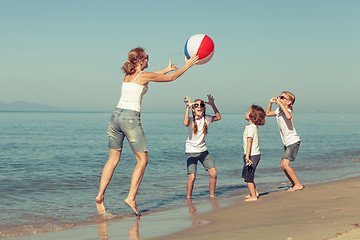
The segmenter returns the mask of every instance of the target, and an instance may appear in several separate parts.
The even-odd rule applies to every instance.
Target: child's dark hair
[[[249,114],[249,119],[256,125],[265,125],[265,118],[266,114],[263,108],[257,105],[252,105],[250,108],[251,110]]]
[[[203,131],[204,135],[206,136],[208,132],[208,128],[207,124],[205,120],[205,113],[206,109],[204,105],[204,111],[203,116],[204,120]],[[198,127],[196,122],[195,115],[194,111],[192,111],[193,119],[194,126],[193,127],[193,132],[195,135],[198,131]],[[200,99],[196,99],[195,102],[197,101],[201,101],[202,102],[200,103],[205,105],[203,101]]]

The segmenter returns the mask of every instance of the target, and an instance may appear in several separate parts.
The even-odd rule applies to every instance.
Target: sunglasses
[[[291,101],[289,99],[284,96],[280,96],[278,97],[282,100],[285,99]]]
[[[205,106],[205,104],[203,103],[197,104],[199,103],[196,103],[191,106],[194,108],[196,108],[200,106],[200,107],[204,108]]]
[[[149,60],[149,56],[147,55],[144,57],[142,58]]]

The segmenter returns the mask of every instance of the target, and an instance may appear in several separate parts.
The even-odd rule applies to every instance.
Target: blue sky
[[[195,98],[205,98],[208,93],[214,94],[220,112],[244,112],[252,103],[266,107],[269,99],[284,90],[292,91],[296,97],[294,109],[300,112],[329,111],[342,112],[359,111],[360,67],[360,1],[355,0],[271,1],[240,0],[206,1],[122,1],[64,0],[60,1],[42,0],[0,0],[0,82],[0,101],[8,102],[21,101],[58,106],[66,110],[77,110],[112,111],[119,100],[122,79],[121,66],[127,59],[127,53],[132,47],[143,46],[150,57],[148,71],[156,71],[167,66],[170,57],[179,68],[184,64],[183,46],[192,34],[207,33],[215,42],[215,53],[213,59],[205,65],[195,66],[173,83],[151,83],[150,88],[143,101],[143,111],[180,112],[184,110],[183,97],[189,95]]]

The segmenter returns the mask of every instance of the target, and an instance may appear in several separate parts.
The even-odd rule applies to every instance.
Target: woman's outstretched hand
[[[171,59],[170,57],[168,68],[169,72],[172,71],[176,71],[178,68],[173,64],[172,63]]]
[[[190,67],[198,63],[199,62],[198,58],[199,60],[199,56],[195,55],[194,55],[189,59],[187,59],[186,55],[185,58],[185,65],[189,67]]]

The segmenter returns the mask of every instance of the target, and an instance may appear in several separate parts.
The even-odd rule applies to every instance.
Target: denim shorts
[[[109,139],[108,146],[110,149],[121,150],[123,146],[123,142],[125,137],[126,137],[131,147],[133,152],[136,153],[147,152],[147,145],[143,129],[140,120],[140,112],[132,110],[116,108],[111,117],[109,124],[108,133]]]
[[[291,161],[295,161],[295,159],[297,155],[300,145],[300,141],[295,143],[284,147],[282,155],[282,159],[287,159]]]
[[[258,164],[260,160],[261,155],[257,155],[251,156],[249,157],[252,162],[254,163],[249,166],[246,166],[246,155],[244,155],[243,159],[244,165],[242,173],[242,178],[244,178],[244,181],[247,182],[254,182],[255,171]]]
[[[188,174],[197,173],[197,162],[200,161],[204,167],[207,172],[208,169],[215,168],[215,166],[213,160],[210,155],[208,151],[206,149],[206,151],[199,153],[185,153],[187,160],[187,172]]]

